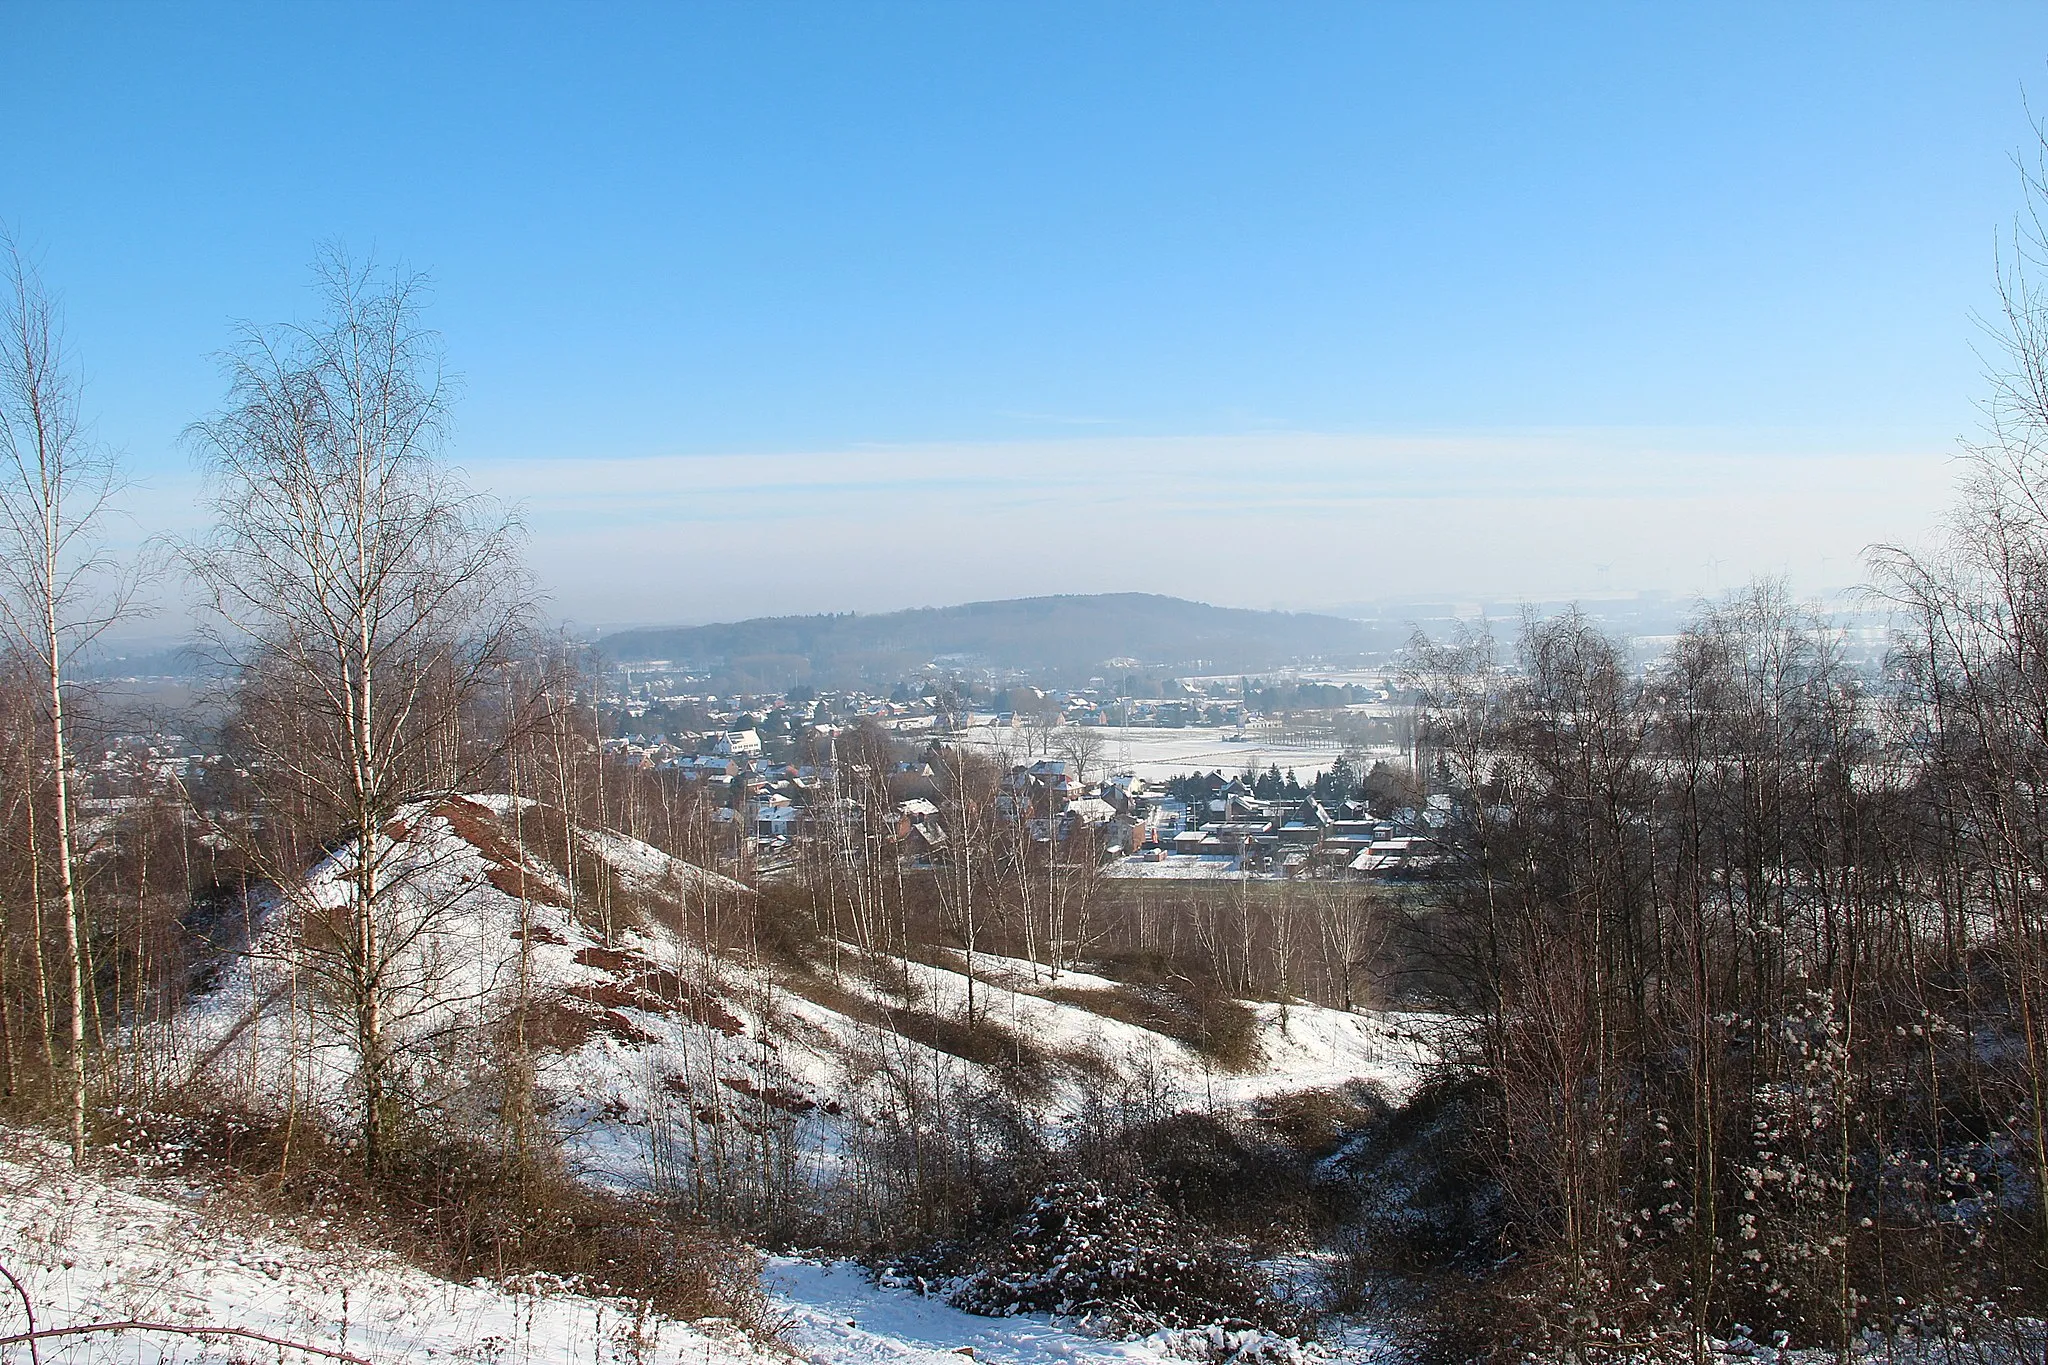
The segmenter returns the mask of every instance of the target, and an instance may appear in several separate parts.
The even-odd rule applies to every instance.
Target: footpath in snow
[[[788,1324],[786,1339],[799,1354],[822,1365],[958,1365],[971,1352],[973,1359],[1010,1365],[1050,1365],[1082,1361],[1181,1362],[1207,1358],[1208,1338],[1196,1333],[1164,1333],[1133,1341],[1113,1341],[1085,1335],[1038,1315],[997,1318],[976,1316],[906,1290],[877,1284],[862,1268],[845,1263],[775,1258],[764,1273],[764,1284]]]

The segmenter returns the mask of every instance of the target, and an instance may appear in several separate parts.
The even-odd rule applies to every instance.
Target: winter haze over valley
[[[2048,136],[2037,116],[2048,16],[2036,6],[723,5],[0,4],[0,942],[0,1363],[815,1365],[1466,1365],[2022,1365],[2048,1350]]]

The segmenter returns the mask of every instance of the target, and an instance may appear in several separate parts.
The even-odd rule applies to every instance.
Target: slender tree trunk
[[[19,1083],[11,1002],[12,983],[8,960],[11,954],[9,915],[0,907],[0,1084],[5,1084],[0,1095],[11,1099],[17,1092]]]
[[[372,613],[366,601],[355,611],[354,747],[357,854],[355,871],[356,929],[361,976],[358,1009],[359,1048],[365,1106],[363,1136],[365,1167],[373,1176],[383,1169],[388,1140],[381,949],[376,917],[379,907],[376,874],[377,794],[372,665],[375,656]],[[356,549],[358,584],[368,583],[370,553],[365,526],[358,524]],[[367,462],[359,462],[358,507],[370,507]]]
[[[554,752],[559,802],[563,821],[563,867],[569,911],[573,916],[576,910],[576,865],[566,733],[568,727],[569,699],[565,698],[560,708],[555,708],[551,694],[548,699],[551,712],[551,739]]]
[[[69,814],[69,759],[64,730],[61,659],[57,645],[58,627],[55,596],[46,597],[45,625],[49,642],[48,669],[49,698],[54,759],[54,816],[68,974],[69,1020],[69,1052],[66,1071],[68,1124],[74,1164],[82,1164],[85,1157],[85,989],[79,906]],[[58,543],[54,519],[48,529],[50,545]],[[50,580],[54,581],[55,565],[50,565]]]

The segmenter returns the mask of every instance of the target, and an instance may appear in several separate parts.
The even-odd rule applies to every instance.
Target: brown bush
[[[618,975],[636,973],[654,970],[655,964],[644,956],[627,951],[596,946],[590,946],[578,950],[573,959],[577,964],[592,967]]]
[[[563,1001],[550,999],[531,1005],[525,1010],[524,1029],[525,1042],[532,1046],[571,1052],[581,1047],[598,1025],[595,1017],[589,1012],[577,1009]],[[517,1027],[519,1020],[516,1015],[508,1024],[508,1030]]]
[[[1182,1042],[1224,1071],[1254,1070],[1262,1061],[1256,1014],[1251,1008],[1225,995],[1184,981],[1146,985],[1124,985],[1114,989],[1053,987],[1039,992],[1040,996],[1147,1029]]]
[[[1292,1149],[1312,1157],[1329,1153],[1346,1138],[1389,1113],[1387,1104],[1366,1087],[1357,1085],[1266,1096],[1253,1106],[1252,1119]]]
[[[923,1010],[885,1005],[808,974],[791,974],[782,984],[795,994],[854,1019],[884,1029],[925,1046],[991,1069],[1010,1089],[1023,1094],[1040,1094],[1051,1083],[1053,1063],[1049,1054],[1020,1035],[984,1016],[971,1022]]]
[[[762,1087],[742,1077],[720,1077],[721,1083],[741,1095],[793,1115],[806,1113],[817,1107],[815,1102],[795,1092],[774,1086]]]

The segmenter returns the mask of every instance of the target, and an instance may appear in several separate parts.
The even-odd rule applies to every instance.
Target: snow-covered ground
[[[323,1224],[286,1227],[197,1190],[147,1189],[137,1180],[72,1169],[60,1149],[33,1138],[10,1132],[0,1142],[0,1262],[22,1283],[42,1329],[112,1321],[143,1321],[185,1328],[232,1327],[377,1362],[428,1361],[766,1365],[780,1357],[726,1323],[685,1324],[647,1315],[629,1304],[577,1293],[543,1277],[520,1284],[458,1284],[436,1278],[390,1254],[326,1238]],[[86,1362],[318,1361],[322,1358],[245,1339],[131,1330],[40,1342],[44,1365],[82,1365]],[[0,1337],[25,1331],[21,1301],[0,1285]],[[32,1359],[26,1343],[0,1347],[3,1365],[24,1365]]]
[[[233,1328],[384,1364],[433,1360],[581,1365],[769,1365],[793,1356],[827,1365],[957,1365],[966,1355],[1010,1365],[1057,1365],[1093,1361],[1162,1364],[1204,1358],[1214,1344],[1203,1334],[1169,1333],[1126,1343],[1093,1337],[1037,1314],[997,1319],[972,1316],[904,1287],[881,1284],[849,1263],[773,1258],[762,1276],[781,1343],[758,1344],[725,1321],[683,1323],[648,1314],[623,1301],[590,1296],[546,1278],[461,1284],[439,1279],[388,1253],[325,1239],[323,1224],[283,1226],[203,1192],[70,1167],[62,1151],[47,1141],[10,1131],[0,1135],[0,1263],[22,1283],[42,1330],[121,1320],[188,1328]],[[321,1361],[322,1357],[252,1339],[131,1330],[39,1342],[45,1365],[155,1365],[159,1362]],[[19,1299],[0,1287],[0,1337],[27,1330]],[[0,1347],[0,1365],[28,1365],[31,1350],[21,1343]],[[1288,1360],[1294,1353],[1278,1342],[1262,1359]]]
[[[1105,871],[1105,876],[1125,879],[1214,881],[1258,878],[1264,875],[1243,871],[1236,856],[1169,853],[1155,860],[1144,856],[1132,856],[1110,864]]]
[[[1386,1012],[1350,1012],[1303,1003],[1284,1008],[1271,1002],[1246,1002],[1256,1017],[1260,1062],[1242,1073],[1221,1073],[1184,1045],[1151,1030],[1046,996],[1061,991],[1109,991],[1121,984],[1109,978],[1064,968],[1055,974],[1041,964],[1015,958],[976,953],[977,1011],[1056,1053],[1096,1055],[1125,1072],[1143,1072],[1153,1084],[1172,1088],[1188,1106],[1230,1105],[1267,1095],[1366,1082],[1396,1103],[1414,1091],[1434,1058],[1435,1016]],[[966,971],[915,963],[910,977],[934,1006],[949,1013],[965,1010]],[[964,969],[966,956],[955,949],[945,955]],[[1066,1097],[1078,1109],[1080,1095]]]
[[[1394,1343],[1367,1322],[1336,1323],[1317,1345],[1211,1330],[1164,1332],[1127,1342],[1096,1337],[1041,1314],[981,1318],[844,1262],[769,1257],[761,1277],[777,1339],[760,1343],[725,1321],[676,1322],[541,1276],[460,1284],[435,1277],[388,1252],[351,1244],[332,1226],[312,1220],[283,1224],[204,1189],[92,1167],[76,1171],[55,1142],[0,1128],[0,1265],[19,1282],[43,1331],[107,1322],[157,1324],[158,1328],[45,1338],[36,1353],[45,1365],[220,1365],[249,1362],[312,1365],[338,1357],[381,1365],[438,1361],[515,1365],[768,1365],[799,1360],[824,1365],[957,1365],[967,1358],[1007,1365],[1187,1365],[1199,1361],[1267,1365],[1399,1359]],[[2016,1340],[1977,1346],[1939,1340],[1859,1338],[1854,1356],[1901,1365],[2039,1360],[2043,1326],[2028,1320]],[[1711,1343],[1716,1362],[1825,1365],[1839,1357],[1825,1350],[1782,1351],[1746,1340]],[[0,1279],[0,1338],[27,1330],[21,1299]],[[322,1356],[251,1338],[186,1334],[202,1328],[233,1328],[334,1354]],[[28,1343],[0,1344],[0,1365],[30,1365]]]
[[[786,1339],[802,1355],[823,1365],[957,1365],[966,1356],[1007,1365],[1061,1365],[1065,1362],[1185,1362],[1204,1358],[1206,1339],[1194,1340],[1199,1334],[1163,1333],[1133,1341],[1117,1341],[1084,1335],[1043,1315],[990,1318],[967,1314],[936,1298],[921,1297],[907,1288],[879,1284],[862,1269],[846,1263],[777,1258],[771,1262],[763,1281],[788,1324]]]

